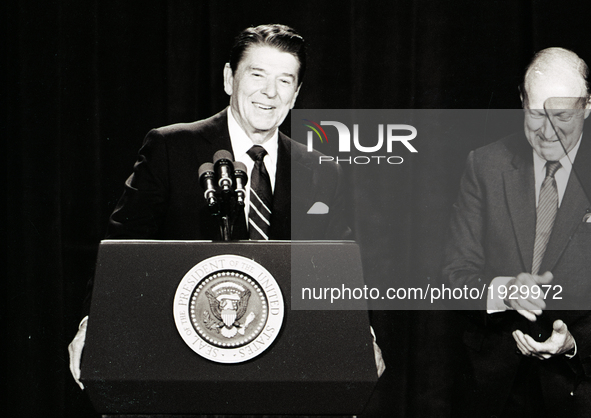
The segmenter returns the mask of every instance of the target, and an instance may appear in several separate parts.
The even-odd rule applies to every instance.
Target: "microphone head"
[[[213,157],[213,161],[214,165],[218,163],[218,161],[222,160],[226,160],[230,162],[233,162],[233,158],[231,153],[229,151],[223,150],[218,150],[214,155]]]
[[[200,179],[204,174],[207,175],[214,175],[214,165],[211,163],[203,163],[199,168],[198,173]]]
[[[236,178],[237,186],[238,187],[244,188],[248,180],[247,169],[247,168],[244,163],[238,161],[234,163],[234,177]]]
[[[214,155],[214,163],[215,172],[217,175],[219,185],[223,193],[229,193],[232,189],[234,182],[232,175],[233,169],[233,158],[231,153],[225,150],[218,150]]]
[[[234,163],[234,167],[235,175],[242,175],[242,173],[246,174],[247,173],[247,169],[244,163],[237,161],[235,162]]]

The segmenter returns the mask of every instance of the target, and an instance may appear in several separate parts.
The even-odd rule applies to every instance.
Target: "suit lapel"
[[[214,153],[221,149],[232,150],[232,145],[230,142],[230,134],[228,131],[228,121],[227,110],[224,110],[211,117],[202,121],[193,123],[191,128],[194,140],[192,145],[194,166],[194,173],[191,177],[191,187],[200,192],[198,193],[203,193],[199,180],[198,170],[202,163],[212,162]]]
[[[200,165],[206,162],[212,162],[214,153],[222,149],[232,151],[227,122],[227,109],[207,119],[194,123],[192,128],[195,139],[193,142],[193,149],[196,172]],[[194,181],[199,182],[198,176]]]
[[[227,118],[227,108],[204,121],[195,132],[202,139],[195,142],[194,148],[196,165],[195,170],[204,162],[213,162],[213,155],[219,150],[225,150],[229,151],[234,155],[229,134]],[[218,221],[211,218],[211,215],[203,198],[199,217],[202,231],[209,231],[206,237],[216,240],[221,240],[221,235],[217,225]],[[232,233],[233,239],[248,239],[244,213],[239,214],[234,223],[234,229]],[[194,177],[195,186],[199,191],[199,195],[202,196],[204,191],[199,183],[199,176],[195,173]]]
[[[524,269],[524,271],[531,271],[535,233],[535,196],[534,189],[535,185],[533,169],[533,158],[529,144],[522,138],[518,138],[515,142],[509,144],[516,147],[513,151],[514,155],[512,162],[514,169],[503,173],[505,194],[511,218],[513,228],[517,241]]]
[[[551,236],[540,268],[540,272],[544,272],[553,269],[567,245],[572,235],[584,216],[586,210],[590,209],[591,204],[586,196],[585,191],[589,191],[591,187],[591,145],[590,141],[582,140],[579,150],[578,150],[574,165],[569,178],[566,190],[553,227]]]
[[[230,138],[227,119],[227,108],[207,120],[207,124],[203,128],[201,132],[202,137],[210,143],[210,147],[214,150],[212,154],[207,156],[206,155],[207,161],[212,161],[214,153],[219,150],[227,150],[233,153]]]
[[[291,146],[290,141],[286,136],[279,132],[277,165],[275,187],[273,197],[273,204],[270,230],[269,234],[271,239],[282,239],[287,240],[291,239]]]

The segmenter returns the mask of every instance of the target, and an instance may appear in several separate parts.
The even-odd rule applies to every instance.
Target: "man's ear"
[[[520,99],[521,100],[522,108],[525,108],[525,101],[524,97],[523,84],[520,84],[518,87]]]
[[[229,63],[226,63],[224,67],[223,73],[224,83],[224,89],[226,93],[230,96],[233,94],[233,73]]]
[[[294,106],[299,93],[302,85],[304,83],[300,83],[300,84],[297,89],[292,100],[290,105],[290,109],[293,109]]]

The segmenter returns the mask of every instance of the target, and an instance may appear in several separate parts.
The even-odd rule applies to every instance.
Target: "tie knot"
[[[561,163],[557,161],[548,161],[546,164],[546,177],[551,177],[553,178],[558,169],[561,168]]]
[[[267,152],[262,146],[256,145],[248,149],[247,153],[251,158],[252,160],[257,161],[263,161],[264,158],[267,153]]]

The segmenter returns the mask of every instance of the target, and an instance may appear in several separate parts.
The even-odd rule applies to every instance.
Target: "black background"
[[[68,371],[67,345],[76,332],[87,277],[91,274],[97,247],[145,133],[154,127],[204,118],[224,108],[229,101],[222,88],[222,71],[233,37],[246,26],[267,23],[285,23],[298,29],[311,44],[308,70],[297,108],[360,108],[501,109],[520,108],[518,87],[525,66],[536,50],[557,45],[573,50],[590,63],[589,20],[591,14],[587,1],[432,1],[426,0],[386,2],[338,1],[304,1],[288,3],[265,1],[134,1],[92,0],[23,1],[8,4],[6,63],[8,81],[5,143],[7,167],[7,272],[3,285],[5,298],[3,318],[7,324],[5,366],[7,373],[3,415],[28,417],[93,416],[85,394],[78,389]],[[395,178],[385,178],[381,203],[372,217],[355,221],[358,235],[372,238],[361,241],[367,276],[392,276],[393,283],[406,284],[438,274],[448,215],[468,151],[493,140],[487,136],[420,143],[418,162],[396,172]],[[368,408],[368,415],[425,416],[449,416],[462,355],[456,318],[447,312],[392,312],[374,312],[374,324],[388,367]]]

